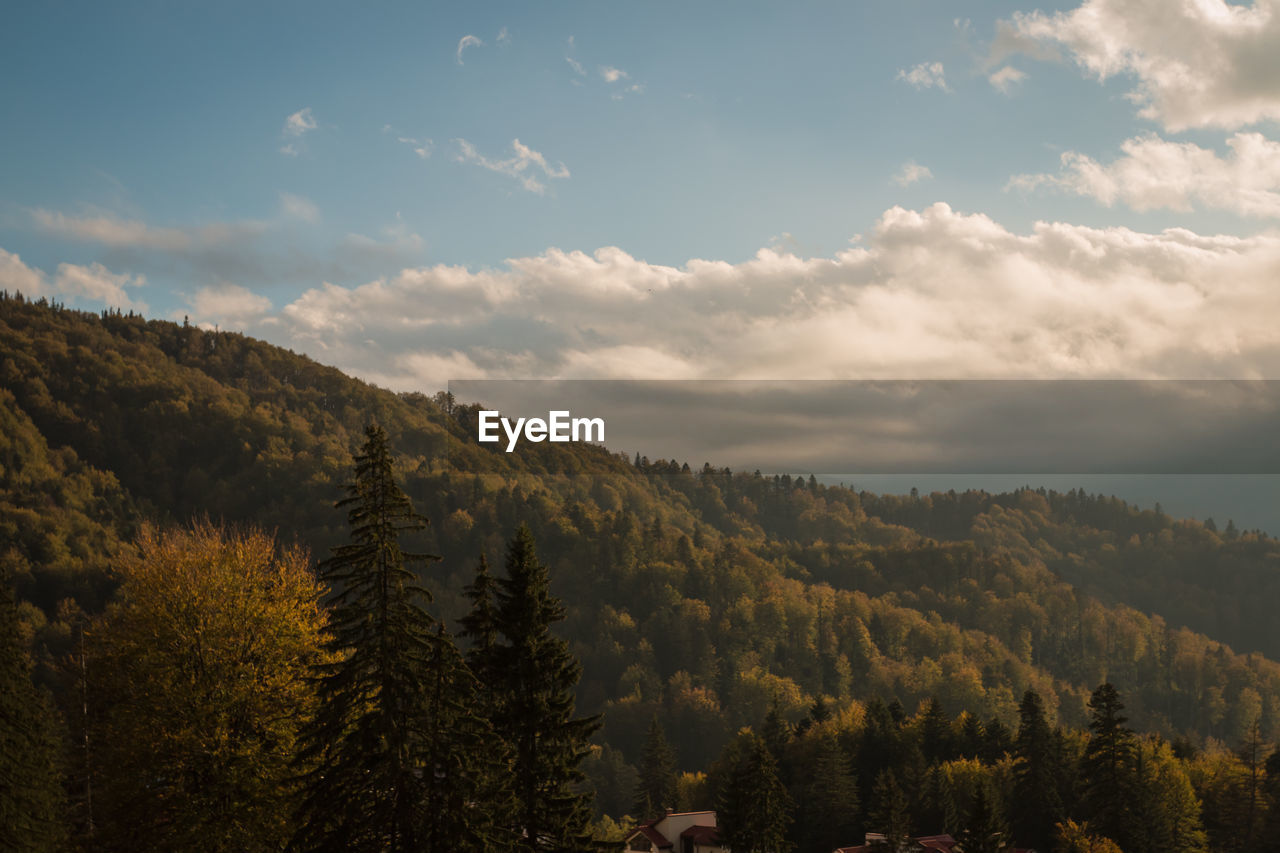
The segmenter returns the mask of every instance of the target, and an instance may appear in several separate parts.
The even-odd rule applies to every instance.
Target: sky
[[[1056,4],[947,0],[763,3],[83,3],[51,1],[7,6],[0,57],[0,288],[92,310],[113,307],[261,336],[393,390],[438,390],[453,378],[822,378],[1280,378],[1280,0],[1089,0]]]

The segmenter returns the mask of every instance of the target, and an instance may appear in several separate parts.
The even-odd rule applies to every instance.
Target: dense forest
[[[330,601],[308,617],[305,603],[321,601],[310,566],[350,547],[356,524],[333,504],[348,494],[369,423],[381,425],[395,486],[430,525],[407,525],[405,552],[441,558],[405,563],[433,628],[404,642],[440,673],[484,669],[484,636],[475,619],[488,563],[507,599],[523,565],[547,567],[546,616],[563,642],[561,716],[590,748],[564,759],[567,810],[585,796],[598,840],[663,807],[720,809],[724,836],[738,849],[829,850],[874,829],[893,837],[948,830],[971,851],[1035,844],[1038,849],[1101,850],[1104,836],[1124,850],[1258,851],[1280,824],[1280,762],[1270,747],[1280,736],[1280,543],[1255,531],[1172,517],[1106,496],[1033,490],[890,496],[819,484],[811,477],[738,472],[577,445],[529,445],[510,455],[474,442],[477,404],[381,390],[297,354],[239,335],[116,313],[88,314],[6,296],[0,306],[0,569],[13,591],[6,615],[6,679],[26,685],[6,698],[28,709],[57,706],[55,729],[34,728],[0,750],[56,767],[63,787],[31,795],[65,807],[22,806],[84,845],[92,777],[83,746],[98,724],[117,734],[114,765],[140,760],[138,720],[112,716],[112,690],[130,689],[130,643],[148,629],[125,618],[165,549],[253,552],[282,579],[243,607],[288,610],[292,647],[279,647],[279,689],[309,726],[270,734],[271,751],[241,756],[261,779],[273,779],[355,723],[323,718],[313,684],[296,673],[340,666],[362,643],[322,641],[358,619]],[[221,849],[247,849],[245,838],[294,840],[318,850],[333,838],[295,835],[307,807],[276,803]],[[464,800],[506,800],[478,775]],[[102,782],[101,798],[145,799],[149,793]],[[498,698],[484,717],[492,735],[509,700]],[[91,847],[115,843],[100,829]]]

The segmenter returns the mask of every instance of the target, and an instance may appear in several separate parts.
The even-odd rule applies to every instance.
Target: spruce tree
[[[872,793],[872,806],[868,814],[868,823],[871,830],[885,836],[884,847],[896,852],[905,849],[910,831],[910,817],[908,800],[892,770],[884,769],[877,774]]]
[[[717,821],[721,843],[736,853],[789,853],[793,846],[787,839],[788,828],[792,821],[793,803],[778,775],[777,763],[764,739],[758,736],[751,736],[744,753],[734,767],[717,803]]]
[[[1094,691],[1088,704],[1091,711],[1091,736],[1085,750],[1081,765],[1083,787],[1082,800],[1090,824],[1096,831],[1126,847],[1133,808],[1135,737],[1124,725],[1128,718],[1119,713],[1125,708],[1116,689],[1111,683],[1104,683]]]
[[[60,738],[55,727],[57,718],[48,698],[32,684],[28,658],[19,633],[19,619],[7,569],[0,574],[0,850],[49,851],[62,849],[65,838],[65,799],[60,776]]]
[[[667,741],[662,727],[655,714],[651,719],[640,763],[638,785],[633,813],[641,820],[661,814],[664,808],[674,808],[676,804],[677,765],[675,753]]]
[[[477,701],[480,714],[491,723],[495,722],[500,705],[497,655],[499,636],[496,605],[497,581],[490,573],[487,559],[482,553],[477,564],[475,577],[463,590],[471,605],[471,610],[459,621],[462,629],[458,634],[469,642],[465,663],[478,681]]]
[[[427,523],[396,484],[385,433],[379,426],[370,426],[356,462],[355,478],[337,508],[347,508],[351,542],[334,548],[332,557],[320,565],[320,577],[330,588],[330,637],[326,645],[333,661],[318,668],[319,709],[314,721],[302,735],[306,790],[297,845],[310,850],[403,851],[421,849],[422,812],[426,799],[427,747],[432,730],[428,710],[432,658],[441,656],[430,619],[419,603],[430,599],[408,566],[424,564],[439,557],[403,551],[400,537],[421,531]]]
[[[494,652],[494,682],[500,693],[501,706],[495,720],[497,734],[507,742],[511,751],[515,810],[514,829],[520,837],[520,849],[570,851],[593,849],[589,831],[592,798],[578,790],[584,775],[579,766],[589,751],[588,740],[601,724],[598,717],[582,718],[574,717],[574,691],[582,669],[569,650],[567,642],[553,634],[551,625],[565,618],[564,606],[550,591],[549,569],[537,559],[533,534],[522,524],[509,544],[506,565],[507,577],[498,581],[496,623],[500,638]]]
[[[1055,827],[1065,817],[1057,786],[1058,771],[1053,733],[1045,717],[1041,697],[1033,691],[1027,689],[1019,707],[1019,726],[1016,737],[1014,770],[1018,793],[1012,804],[1012,818],[1015,836],[1020,843],[1040,849],[1050,847]]]
[[[802,825],[804,850],[829,851],[849,842],[857,834],[858,793],[849,758],[834,734],[826,732],[819,735],[805,798]]]
[[[998,810],[993,804],[985,782],[979,785],[954,853],[1005,853],[1009,846],[1008,831]]]

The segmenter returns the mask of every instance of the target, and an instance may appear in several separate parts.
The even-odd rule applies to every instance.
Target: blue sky
[[[1217,0],[1098,0],[1050,5],[909,0],[905,2],[616,4],[34,3],[7,9],[0,64],[0,287],[53,296],[81,308],[114,305],[251,332],[397,389],[432,388],[461,376],[1277,376],[1280,338],[1261,318],[1280,316],[1274,285],[1280,256],[1280,5],[1274,0],[1230,6]]]

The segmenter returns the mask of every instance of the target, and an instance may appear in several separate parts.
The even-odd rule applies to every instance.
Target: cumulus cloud
[[[601,76],[606,82],[613,83],[630,77],[625,71],[612,67],[606,66],[601,66],[600,71]]]
[[[307,133],[316,129],[317,125],[310,107],[298,111],[288,116],[285,121],[282,132],[282,136],[293,141],[288,141],[279,149],[281,153],[291,156],[297,156],[301,150],[299,139]]]
[[[77,304],[147,312],[147,303],[133,299],[125,289],[141,287],[146,284],[145,276],[114,273],[98,262],[85,266],[66,263],[59,264],[55,274],[51,277],[41,270],[27,266],[18,255],[0,248],[0,289],[13,293],[21,293],[27,298],[61,297]]]
[[[950,89],[946,81],[944,66],[940,61],[930,63],[921,63],[908,70],[899,70],[896,79],[903,80],[917,89],[937,88],[948,93]]]
[[[200,325],[214,325],[225,328],[245,328],[260,319],[270,311],[272,306],[270,300],[239,285],[226,282],[201,288],[186,300],[190,308],[192,318]]]
[[[308,290],[271,317],[277,325],[260,327],[266,336],[392,388],[433,390],[451,378],[511,377],[814,378],[1254,378],[1280,375],[1280,289],[1280,235],[1204,236],[1180,229],[1151,233],[1040,222],[1027,234],[1014,233],[988,217],[936,204],[920,211],[891,208],[865,240],[831,257],[804,258],[778,249],[763,249],[745,263],[694,259],[678,267],[649,263],[612,247],[589,253],[553,249],[536,256],[511,259],[500,268],[473,270],[456,266],[413,268],[351,288],[328,283]]]
[[[1137,81],[1129,97],[1140,106],[1140,116],[1160,122],[1167,130],[1175,132],[1198,127],[1236,128],[1280,116],[1280,0],[1256,0],[1249,4],[1230,4],[1221,0],[1087,0],[1073,10],[1048,14],[1043,12],[1017,13],[999,25],[992,59],[1017,51],[1050,58],[1060,47],[1084,70],[1101,81],[1120,75],[1130,75]]]
[[[473,144],[464,139],[455,139],[459,147],[459,153],[456,158],[459,162],[472,163],[488,170],[515,178],[528,191],[541,194],[547,189],[543,179],[565,179],[571,175],[562,162],[552,166],[541,153],[524,145],[517,139],[513,139],[512,148],[515,156],[504,160],[492,160],[480,154]]]
[[[483,46],[484,42],[477,37],[469,34],[462,37],[457,45],[456,54],[456,60],[459,65],[463,65],[463,53],[466,48],[473,47]]]
[[[1005,65],[988,75],[988,80],[991,85],[1003,94],[1009,94],[1027,77],[1026,73],[1010,65]]]
[[[1007,188],[1029,190],[1047,186],[1092,198],[1107,206],[1122,203],[1136,210],[1169,209],[1188,212],[1196,206],[1230,211],[1241,215],[1272,218],[1280,217],[1280,144],[1255,133],[1238,133],[1227,141],[1229,152],[1226,157],[1192,143],[1171,142],[1150,134],[1128,140],[1121,146],[1124,156],[1104,165],[1085,155],[1070,150],[1061,156],[1062,170],[1056,174],[1018,175],[1011,179]]]
[[[287,192],[280,192],[281,210],[284,216],[310,223],[318,222],[320,218],[319,209],[310,199]]]
[[[905,187],[923,180],[931,179],[933,176],[930,169],[913,161],[909,161],[904,164],[897,174],[893,177],[893,181],[900,186]]]

